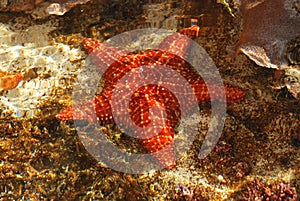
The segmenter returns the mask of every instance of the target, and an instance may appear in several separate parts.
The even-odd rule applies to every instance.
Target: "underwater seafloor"
[[[283,200],[295,201],[299,199],[300,191],[300,109],[299,99],[295,98],[288,89],[289,85],[280,84],[282,74],[276,69],[261,67],[244,54],[232,58],[228,53],[228,48],[236,43],[242,30],[242,18],[238,11],[238,1],[229,1],[228,5],[223,1],[205,1],[204,5],[196,1],[111,1],[95,0],[77,5],[62,16],[48,14],[43,11],[49,6],[49,0],[31,10],[24,12],[0,11],[0,71],[24,76],[23,80],[17,85],[6,91],[3,85],[0,94],[0,200],[162,200]],[[217,145],[207,157],[201,160],[198,157],[201,141],[208,128],[209,114],[209,103],[200,104],[201,114],[197,136],[188,152],[180,157],[175,167],[169,170],[152,171],[142,174],[130,174],[117,172],[96,161],[86,150],[82,144],[72,121],[58,121],[55,116],[64,108],[72,105],[72,89],[87,56],[81,44],[82,38],[95,38],[102,41],[121,33],[139,28],[153,27],[170,29],[174,31],[187,26],[195,18],[199,20],[200,28],[200,37],[194,40],[206,50],[216,65],[225,83],[241,88],[247,95],[245,99],[239,103],[228,103],[225,124]],[[107,131],[109,139],[120,148],[137,152],[142,148],[137,141],[127,137],[113,124],[102,126]],[[299,69],[299,42],[296,38],[289,43],[298,48],[298,60],[292,63],[292,69]],[[1,83],[10,78],[2,72]]]

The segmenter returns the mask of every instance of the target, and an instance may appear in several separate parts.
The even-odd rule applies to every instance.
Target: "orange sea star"
[[[158,50],[151,50],[135,53],[130,53],[125,56],[121,56],[122,51],[104,45],[95,40],[88,39],[84,39],[83,43],[86,50],[90,55],[94,63],[98,65],[100,71],[104,72],[103,76],[105,83],[101,94],[97,96],[93,100],[79,104],[73,107],[66,108],[57,115],[57,119],[62,120],[66,120],[83,119],[91,121],[97,121],[104,124],[114,122],[112,108],[112,104],[122,124],[133,130],[135,126],[142,128],[147,128],[146,132],[134,131],[141,141],[144,146],[160,163],[164,168],[172,168],[175,164],[174,146],[167,146],[170,148],[159,154],[155,153],[168,145],[172,145],[174,140],[174,129],[180,118],[188,112],[180,110],[182,107],[187,108],[191,108],[195,106],[190,97],[196,97],[198,102],[210,101],[210,98],[217,99],[222,99],[219,95],[222,88],[211,82],[214,90],[209,92],[206,84],[191,65],[180,57],[188,51],[189,43],[188,37],[177,38],[173,35],[166,37],[160,45]],[[179,89],[184,87],[178,81],[177,77],[169,77],[164,73],[159,70],[157,66],[165,66],[176,72],[186,80],[192,91],[180,91],[183,100],[180,102],[167,86],[156,84],[147,84],[153,80],[163,80],[171,88]],[[241,89],[225,85],[225,95],[228,102],[239,102],[245,98],[245,93]],[[192,38],[197,37],[200,28],[196,26],[180,30],[180,33]],[[131,72],[128,78],[131,82],[122,84],[120,80]],[[166,46],[172,48],[176,54],[161,50]],[[137,71],[140,66],[147,66],[150,68],[144,68],[142,72],[138,73],[131,73]],[[129,99],[129,107],[124,106],[122,100]],[[137,83],[140,80],[145,80],[141,88]],[[105,70],[102,64],[111,63],[107,69]],[[162,118],[161,110],[165,112],[165,118]],[[114,91],[118,92],[113,99]],[[96,120],[92,114],[96,112]],[[124,114],[129,112],[129,118]],[[157,73],[152,73],[157,69]]]

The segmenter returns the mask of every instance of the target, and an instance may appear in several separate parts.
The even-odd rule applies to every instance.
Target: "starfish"
[[[102,124],[115,123],[115,119],[112,109],[115,110],[121,124],[132,130],[141,140],[142,145],[154,156],[163,167],[169,169],[175,166],[174,139],[175,128],[182,116],[186,115],[188,111],[181,111],[180,108],[192,108],[196,105],[190,97],[196,97],[196,103],[208,101],[211,99],[219,99],[226,102],[219,95],[222,88],[216,84],[210,83],[214,90],[209,92],[206,84],[193,67],[181,57],[188,51],[189,41],[186,36],[193,39],[198,36],[199,26],[193,26],[182,30],[179,32],[185,36],[181,38],[174,34],[166,37],[159,46],[158,50],[148,50],[141,52],[134,52],[121,56],[122,51],[115,48],[106,46],[96,40],[88,39],[83,39],[83,44],[85,49],[90,55],[93,61],[103,73],[103,77],[105,81],[102,92],[92,100],[77,104],[77,105],[63,109],[56,117],[59,120],[73,120],[77,119],[87,120],[93,122],[97,121]],[[179,77],[173,76],[166,76],[158,66],[165,66],[174,71],[185,79],[192,90],[190,91],[180,91],[182,99],[181,103],[169,88],[178,89],[185,88],[179,81]],[[241,102],[245,97],[245,92],[238,88],[224,85],[227,102]],[[150,84],[154,79],[159,80],[164,80],[168,87],[158,84]],[[172,47],[173,53],[162,50],[166,47]],[[128,76],[127,78],[130,82],[120,82],[124,76]],[[129,100],[129,108],[121,102],[125,100]],[[148,128],[143,133],[135,127],[142,128]],[[150,68],[144,68],[139,73],[139,66],[147,66]],[[139,80],[143,80],[144,84],[140,88]],[[105,71],[104,64],[111,64]],[[164,152],[156,153],[164,148]],[[123,115],[129,113],[129,116]]]

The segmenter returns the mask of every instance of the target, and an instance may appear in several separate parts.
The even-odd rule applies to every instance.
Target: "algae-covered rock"
[[[23,79],[17,88],[2,92],[1,95],[1,116],[12,115],[18,117],[25,117],[27,118],[34,117],[35,113],[40,112],[39,105],[43,105],[45,102],[60,99],[62,96],[67,94],[67,90],[71,85],[76,76],[78,69],[82,63],[81,60],[83,56],[81,50],[73,48],[65,44],[47,41],[43,36],[38,34],[40,32],[35,32],[35,36],[40,39],[39,43],[31,43],[31,42],[20,44],[18,39],[22,34],[9,31],[6,25],[1,25],[5,31],[0,34],[1,42],[0,56],[1,70],[4,71],[18,73],[23,75]],[[31,33],[30,37],[34,37]]]

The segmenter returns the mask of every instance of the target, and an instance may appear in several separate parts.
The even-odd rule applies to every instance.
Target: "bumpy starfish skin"
[[[170,168],[175,165],[174,142],[174,128],[182,116],[186,115],[188,111],[182,111],[181,108],[192,108],[195,106],[192,97],[196,97],[197,102],[201,102],[218,99],[224,102],[219,95],[222,88],[212,82],[210,84],[214,90],[209,94],[208,89],[204,81],[190,64],[181,58],[188,50],[189,44],[187,38],[179,35],[170,35],[158,47],[163,50],[152,50],[136,53],[130,53],[125,56],[121,56],[122,51],[112,47],[108,47],[94,40],[86,39],[83,41],[84,47],[103,74],[105,82],[102,92],[93,100],[79,104],[73,107],[66,108],[57,115],[57,119],[64,120],[84,119],[90,121],[97,121],[100,123],[113,123],[117,117],[122,126],[126,127],[133,132],[140,138],[143,145],[160,163],[164,168]],[[227,102],[239,102],[245,98],[245,94],[241,89],[224,85]],[[199,27],[194,26],[193,27],[181,30],[180,32],[191,38],[197,37]],[[167,67],[180,75],[179,77],[173,76],[169,77],[157,70],[158,66],[162,66]],[[163,80],[167,87],[155,84],[149,84],[154,80]],[[123,83],[119,81],[129,74],[128,79],[130,82]],[[184,83],[179,81],[181,75],[189,86],[183,86]],[[171,89],[175,89],[180,95],[179,97],[175,96]],[[125,100],[129,100],[129,108],[123,105]],[[141,71],[139,71],[141,66],[149,66]],[[139,79],[143,81],[144,85],[139,85]],[[165,51],[171,47],[172,53]],[[190,91],[186,90],[186,87],[190,87]],[[117,112],[113,116],[113,111]],[[129,114],[129,117],[123,114]],[[136,129],[137,127],[143,130]],[[110,64],[108,68],[106,66]]]

